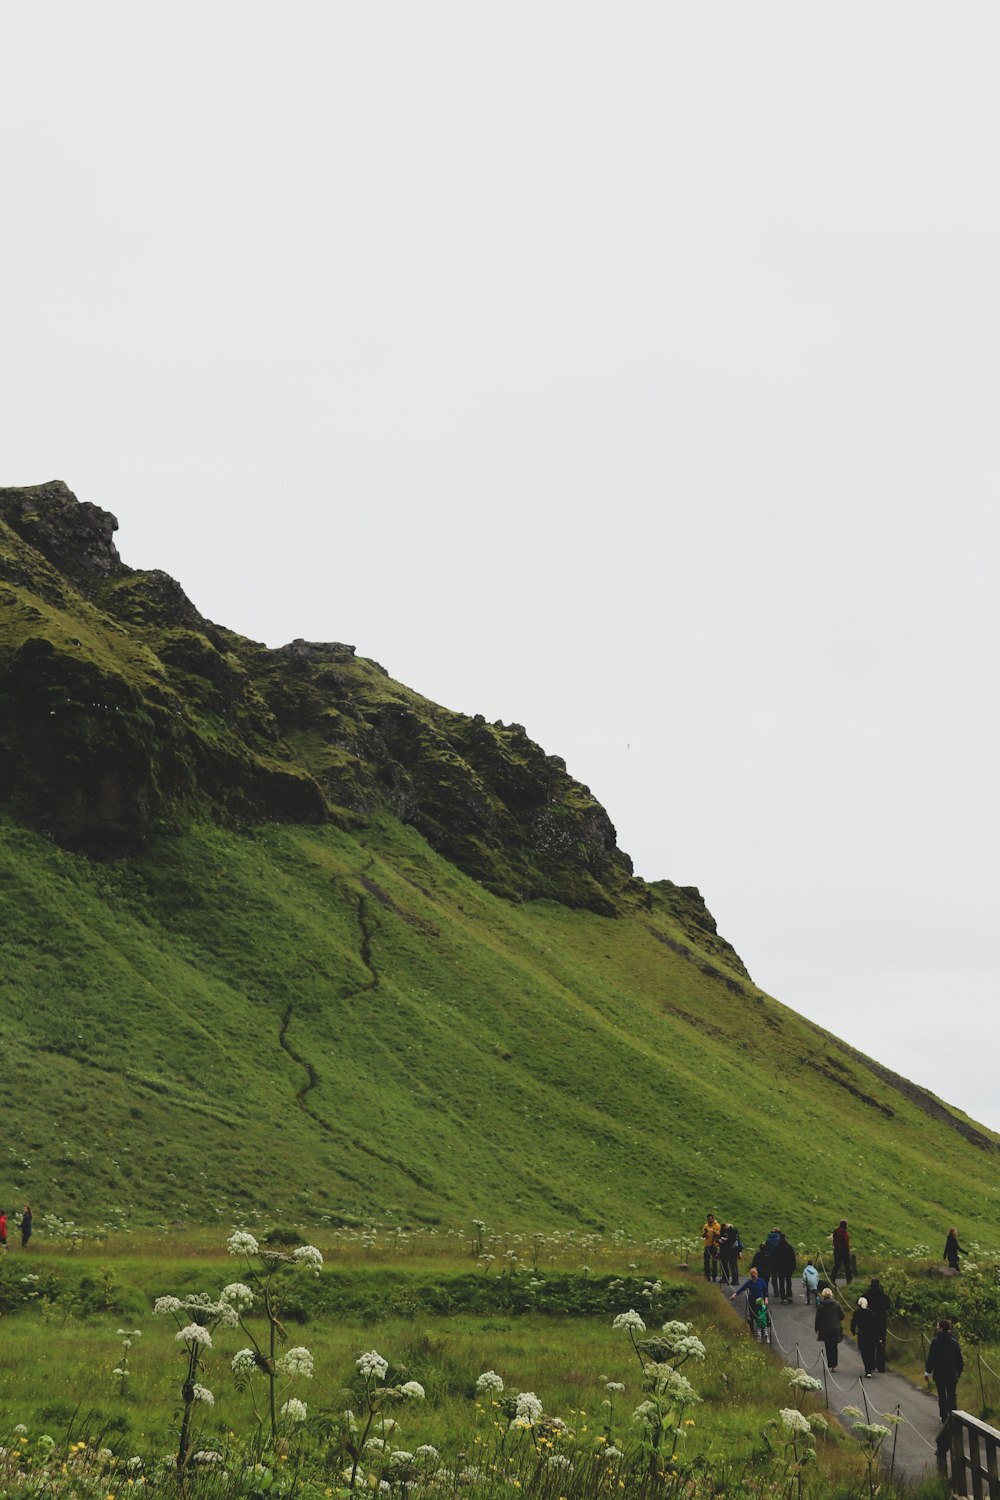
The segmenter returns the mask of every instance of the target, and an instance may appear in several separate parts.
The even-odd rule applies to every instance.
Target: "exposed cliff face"
[[[378,664],[357,657],[352,646],[296,641],[275,651],[205,621],[176,582],[163,573],[135,571],[122,563],[114,544],[115,518],[55,482],[25,489],[0,489],[0,802],[68,847],[99,857],[121,855],[195,814],[234,821],[352,821],[386,809],[421,831],[433,847],[492,890],[514,899],[545,897],[611,914],[643,897],[605,811],[586,788],[528,738],[523,728],[451,713],[392,681]]]

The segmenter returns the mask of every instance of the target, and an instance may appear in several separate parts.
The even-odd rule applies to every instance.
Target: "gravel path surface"
[[[812,1377],[823,1381],[830,1411],[850,1429],[852,1418],[842,1416],[844,1406],[856,1406],[876,1423],[882,1414],[900,1414],[904,1419],[885,1440],[881,1451],[887,1468],[908,1479],[917,1479],[935,1468],[936,1460],[935,1444],[941,1429],[934,1388],[919,1389],[904,1377],[889,1371],[867,1378],[854,1340],[849,1333],[852,1299],[846,1288],[837,1289],[843,1306],[846,1300],[844,1339],[840,1346],[837,1370],[830,1372],[826,1367],[825,1352],[814,1331],[815,1307],[806,1304],[800,1286],[795,1286],[796,1296],[792,1303],[771,1302],[772,1347],[788,1365],[805,1369]],[[741,1316],[745,1299],[742,1295],[733,1306],[734,1313]],[[728,1297],[733,1289],[724,1283],[721,1289]]]

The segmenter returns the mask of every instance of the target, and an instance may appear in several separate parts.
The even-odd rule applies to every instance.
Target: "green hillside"
[[[490,725],[433,706],[339,644],[269,650],[204,621],[170,578],[125,569],[111,543],[114,520],[55,485],[0,494],[0,1028],[8,1101],[0,1175],[5,1196],[87,1222],[254,1221],[414,1222],[466,1229],[472,1216],[512,1227],[625,1228],[652,1236],[696,1228],[710,1206],[751,1229],[779,1219],[796,1239],[824,1232],[844,1213],[870,1249],[929,1240],[954,1220],[984,1231],[996,1221],[998,1138],[759,992],[693,890],[635,880],[603,808],[517,726]]]

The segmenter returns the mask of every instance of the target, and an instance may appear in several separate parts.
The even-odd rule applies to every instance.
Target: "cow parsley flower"
[[[642,1318],[634,1309],[621,1313],[613,1319],[613,1329],[627,1328],[641,1333],[646,1331],[646,1326]]]
[[[200,1345],[203,1348],[212,1348],[212,1340],[208,1329],[196,1323],[191,1323],[179,1331],[175,1336],[175,1340],[179,1342],[188,1342]]]
[[[415,1451],[414,1457],[429,1462],[438,1462],[441,1456],[439,1451],[432,1445],[427,1444],[419,1446]]]
[[[543,1413],[543,1402],[532,1392],[522,1392],[516,1397],[515,1408],[515,1418],[531,1426],[540,1419]]]
[[[183,1307],[182,1301],[175,1296],[162,1296],[155,1299],[153,1308],[154,1314],[160,1315],[170,1313],[172,1314],[181,1311]]]
[[[789,1384],[791,1388],[804,1391],[818,1391],[823,1389],[822,1382],[810,1376],[804,1369],[798,1368],[788,1372]]]
[[[488,1370],[478,1377],[475,1388],[478,1395],[500,1395],[504,1389],[504,1383],[501,1377],[493,1370]]]
[[[795,1408],[784,1408],[779,1410],[779,1415],[786,1431],[794,1436],[801,1434],[809,1435],[812,1429],[806,1416]]]
[[[238,1312],[242,1313],[250,1309],[253,1303],[253,1293],[250,1287],[241,1282],[235,1282],[225,1286],[220,1294],[220,1303],[230,1306]]]
[[[234,1256],[239,1255],[251,1256],[259,1253],[259,1245],[257,1239],[247,1231],[236,1231],[228,1238],[227,1245],[229,1253]]]
[[[390,1453],[388,1462],[390,1466],[399,1467],[413,1462],[414,1455],[410,1451],[399,1449]]]
[[[314,1361],[311,1353],[306,1347],[298,1346],[290,1349],[277,1361],[277,1369],[284,1375],[309,1379],[313,1379]]]
[[[624,1392],[625,1388],[624,1383],[613,1381],[605,1382],[605,1389],[612,1394]]]
[[[199,1384],[193,1385],[193,1399],[197,1402],[201,1402],[214,1407],[215,1401],[213,1393],[207,1388]]]
[[[312,1271],[318,1276],[323,1267],[323,1256],[317,1248],[311,1245],[304,1245],[297,1248],[293,1253],[293,1260],[301,1266]]]
[[[388,1369],[388,1362],[374,1349],[361,1354],[356,1361],[356,1367],[366,1379],[373,1377],[377,1380],[384,1379]]]
[[[253,1371],[257,1366],[257,1357],[254,1350],[247,1347],[238,1351],[231,1361],[231,1368],[235,1374],[244,1374]]]
[[[215,1450],[199,1450],[192,1455],[192,1463],[208,1465],[222,1464],[224,1461],[223,1455]]]
[[[601,1456],[606,1460],[613,1460],[623,1457],[622,1450],[612,1445],[604,1449]]]
[[[425,1399],[425,1391],[423,1386],[414,1379],[403,1384],[399,1388],[400,1392],[404,1395],[414,1399]]]
[[[280,1409],[281,1416],[296,1422],[305,1422],[307,1415],[307,1408],[305,1403],[294,1397],[287,1400]]]

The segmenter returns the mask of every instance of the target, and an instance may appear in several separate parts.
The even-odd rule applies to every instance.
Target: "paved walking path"
[[[936,1466],[935,1442],[941,1430],[936,1392],[917,1388],[903,1376],[889,1371],[865,1379],[863,1364],[849,1329],[853,1301],[850,1291],[839,1287],[838,1293],[845,1308],[844,1341],[840,1344],[837,1370],[826,1369],[825,1352],[814,1331],[815,1307],[805,1303],[801,1285],[794,1282],[795,1300],[790,1304],[771,1299],[772,1346],[788,1366],[803,1368],[816,1379],[823,1381],[830,1411],[850,1429],[852,1418],[842,1416],[844,1406],[855,1405],[874,1423],[884,1414],[901,1414],[903,1420],[884,1441],[881,1453],[887,1468],[891,1466],[895,1475],[917,1480]],[[742,1294],[732,1306],[742,1314],[746,1296]],[[728,1300],[732,1288],[723,1282],[721,1288]]]

